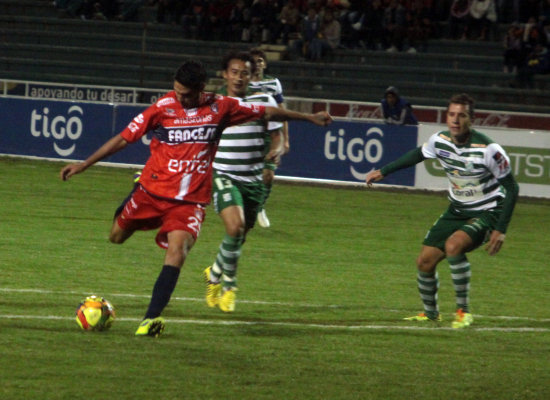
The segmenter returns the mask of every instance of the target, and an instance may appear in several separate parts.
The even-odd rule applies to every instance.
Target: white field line
[[[269,305],[293,307],[318,308],[337,308],[342,306],[334,305],[328,305],[305,303],[277,302],[259,301],[247,300],[239,298],[239,303],[250,304]],[[82,296],[86,296],[90,294],[79,291],[71,291],[69,290],[65,291],[38,289],[24,289],[4,288],[0,287],[0,292],[32,293],[47,294],[60,294],[64,295],[71,294]],[[120,297],[135,298],[145,298],[149,299],[152,295],[143,295],[120,293],[112,293],[107,295],[102,295],[103,297],[110,298]],[[204,298],[179,297],[175,296],[170,299],[174,301],[205,302]]]
[[[277,306],[315,308],[335,308],[346,307],[343,305],[329,305],[294,302],[277,302],[265,301],[247,300],[239,298],[239,303],[248,304],[268,305]],[[0,292],[28,293],[72,295],[85,296],[91,294],[78,291],[65,291],[27,288],[25,289],[0,287]],[[550,318],[539,318],[515,316],[490,316],[474,314],[475,319],[490,319],[511,320],[541,322],[550,322]],[[102,295],[107,298],[125,297],[128,298],[143,298],[150,299],[150,295],[141,295],[125,293],[112,293]],[[171,297],[171,301],[205,302],[204,298],[176,297]],[[392,309],[385,311],[404,314],[406,310],[398,310]]]
[[[402,326],[380,325],[345,325],[323,324],[314,324],[291,322],[259,321],[223,320],[178,319],[167,319],[167,323],[200,325],[223,326],[272,326],[314,329],[339,330],[345,331],[388,330],[419,331],[458,331],[449,327],[423,326]],[[550,328],[514,327],[474,327],[470,326],[466,331],[490,332],[523,333],[545,333],[550,332]],[[46,316],[30,315],[6,315],[0,314],[0,319],[17,319],[50,320],[73,320],[72,317],[50,315]],[[117,318],[117,320],[125,322],[138,322],[142,320],[138,318]]]

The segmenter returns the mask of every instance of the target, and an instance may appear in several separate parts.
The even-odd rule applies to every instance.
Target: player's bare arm
[[[303,113],[281,108],[277,107],[266,107],[265,111],[264,118],[269,121],[280,121],[282,122],[292,120],[301,120],[308,121],[319,126],[325,126],[329,125],[332,121],[332,117],[325,111],[321,111],[314,114]]]
[[[290,144],[288,128],[288,123],[284,121],[283,129],[282,134],[283,132],[283,148],[284,152],[283,155],[288,153],[290,149]],[[278,105],[280,109],[281,108],[285,109],[284,103],[279,103]]]
[[[283,145],[283,134],[281,129],[270,134],[271,138],[271,143],[269,151],[265,158],[266,161],[274,162],[278,165],[280,161],[281,156],[285,155],[285,151]]]
[[[70,164],[64,167],[60,172],[60,177],[64,182],[74,175],[82,172],[97,162],[123,149],[129,143],[118,134],[106,142],[97,150],[83,162]]]
[[[382,180],[385,177],[383,176],[380,170],[374,170],[367,173],[366,179],[366,183],[368,186],[368,187],[372,186],[372,183],[375,182]]]

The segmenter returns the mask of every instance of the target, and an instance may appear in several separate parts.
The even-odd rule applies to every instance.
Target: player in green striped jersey
[[[486,249],[490,255],[494,255],[501,249],[517,198],[519,189],[511,170],[509,158],[503,148],[483,134],[470,127],[474,112],[474,100],[466,94],[459,94],[452,97],[449,102],[446,121],[448,130],[434,133],[424,145],[409,152],[378,170],[372,171],[366,176],[366,182],[369,186],[373,183],[398,170],[412,166],[429,158],[437,158],[444,170],[449,180],[448,196],[450,201],[449,207],[439,218],[425,236],[420,254],[417,259],[417,282],[424,309],[423,313],[405,319],[420,321],[440,321],[437,294],[439,283],[436,268],[439,262],[446,258],[450,265],[452,278],[456,296],[457,313],[452,324],[453,328],[463,328],[474,322],[469,305],[469,296],[471,269],[466,254],[486,242]]]
[[[264,160],[274,165],[283,152],[281,140],[282,123],[260,120],[224,129],[214,161],[213,202],[216,211],[222,219],[226,228],[226,234],[221,244],[214,264],[204,271],[207,284],[207,304],[212,307],[218,306],[224,312],[234,312],[237,286],[236,278],[237,266],[245,236],[255,224],[259,207],[263,203],[265,194],[263,180]],[[255,65],[252,56],[248,53],[230,53],[224,60],[223,75],[227,85],[222,89],[222,94],[240,98],[242,102],[277,107],[275,100],[268,94],[247,95],[249,91],[248,86]],[[271,138],[268,151],[265,150],[267,137]]]
[[[260,92],[270,94],[275,100],[280,108],[284,108],[284,101],[282,85],[278,79],[264,73],[267,68],[267,60],[266,55],[260,48],[254,48],[249,51],[256,64],[256,69],[248,88],[253,92]],[[264,228],[270,227],[270,222],[266,214],[265,208],[265,204],[271,192],[276,169],[279,164],[270,163],[266,163],[263,173],[263,178],[266,195],[258,213],[257,221],[260,226]],[[288,124],[284,122],[283,129],[283,144],[284,154],[288,153],[290,148],[288,130]]]

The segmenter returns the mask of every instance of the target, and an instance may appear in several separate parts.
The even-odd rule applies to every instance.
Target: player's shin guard
[[[437,294],[439,286],[439,282],[438,275],[436,271],[432,272],[426,272],[418,271],[417,279],[418,289],[423,303],[424,309],[425,314],[431,319],[436,319],[439,314],[439,310],[437,300]]]
[[[167,265],[164,265],[162,270],[158,277],[153,289],[152,297],[148,309],[144,318],[158,318],[168,303],[177,283],[180,272],[180,268]]]
[[[450,265],[452,280],[456,295],[456,303],[457,309],[462,309],[462,312],[469,313],[469,296],[471,273],[471,267],[466,255],[457,255],[459,256],[446,257]]]
[[[215,265],[221,265],[223,273],[223,282],[222,282],[224,289],[227,289],[236,287],[236,280],[237,266],[240,255],[243,242],[243,236],[233,237],[226,234],[220,246]]]

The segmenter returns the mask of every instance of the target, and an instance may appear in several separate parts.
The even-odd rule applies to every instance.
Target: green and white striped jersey
[[[226,128],[222,133],[217,152],[214,161],[213,166],[217,173],[224,175],[234,180],[247,183],[258,182],[262,182],[262,171],[264,167],[265,145],[265,137],[274,131],[281,129],[283,125],[281,122],[268,122],[266,127],[265,120],[257,120],[243,124]],[[267,94],[251,95],[239,100],[245,103],[252,103],[265,106],[277,107],[277,104],[273,98]]]
[[[427,158],[437,158],[444,170],[449,180],[449,199],[455,208],[463,211],[472,210],[485,210],[495,208],[505,196],[505,191],[498,181],[511,173],[510,159],[502,147],[483,134],[472,129],[472,135],[468,144],[459,146],[453,143],[449,131],[440,131],[430,137],[428,141],[422,147],[422,155]]]
[[[250,82],[248,87],[251,92],[260,92],[270,94],[275,100],[279,104],[284,102],[282,86],[280,82],[277,78],[265,75],[263,80],[260,81]]]

